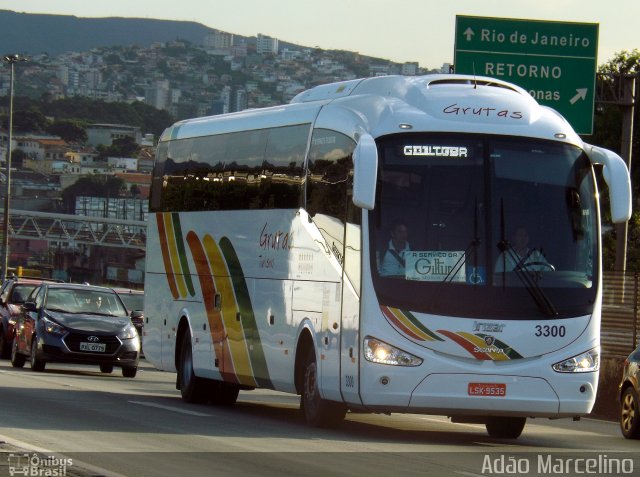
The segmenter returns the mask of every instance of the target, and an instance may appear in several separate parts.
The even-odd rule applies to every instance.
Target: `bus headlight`
[[[586,352],[555,364],[551,367],[557,372],[566,373],[570,373],[593,372],[598,371],[600,362],[600,350],[598,346]]]
[[[386,343],[371,337],[364,338],[364,357],[369,361],[374,363],[398,366],[418,366],[422,364],[422,359]]]

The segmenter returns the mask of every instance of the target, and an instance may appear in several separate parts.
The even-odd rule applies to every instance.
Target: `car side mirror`
[[[24,302],[22,305],[23,310],[29,312],[35,312],[37,309],[35,302]]]
[[[144,315],[143,311],[135,310],[130,313],[131,320],[132,319],[141,319],[145,316]]]

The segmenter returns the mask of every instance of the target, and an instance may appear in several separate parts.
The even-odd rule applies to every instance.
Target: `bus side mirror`
[[[611,210],[612,221],[615,223],[622,223],[628,221],[631,216],[631,185],[629,171],[623,159],[613,152],[606,149],[595,146],[588,145],[585,149],[592,163],[603,165],[603,176],[608,186]]]
[[[378,163],[378,155],[376,143],[372,136],[368,134],[363,134],[360,138],[353,154],[354,162],[353,197],[353,203],[357,206],[369,210],[373,210],[375,203]]]

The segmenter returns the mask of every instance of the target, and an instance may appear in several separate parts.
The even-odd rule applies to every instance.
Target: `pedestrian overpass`
[[[76,245],[80,244],[98,246],[127,248],[131,249],[146,250],[146,231],[147,223],[143,221],[125,220],[96,217],[9,209],[9,239],[46,240],[50,242],[64,242]],[[4,220],[0,217],[1,230],[4,231]]]

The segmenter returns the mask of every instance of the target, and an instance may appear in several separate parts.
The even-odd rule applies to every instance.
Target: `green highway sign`
[[[527,90],[540,103],[554,108],[567,119],[578,134],[592,134],[597,58],[598,24],[528,20],[465,16],[456,16],[454,67],[456,73],[493,77],[514,83]]]

